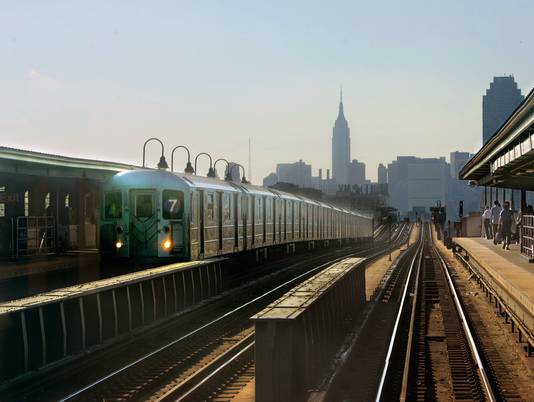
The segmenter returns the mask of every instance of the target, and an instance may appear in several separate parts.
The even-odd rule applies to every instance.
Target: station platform
[[[534,265],[521,255],[517,244],[510,245],[510,250],[503,250],[501,245],[494,245],[492,241],[481,238],[454,238],[453,242],[466,253],[470,262],[474,262],[480,270],[483,277],[504,302],[534,335]]]
[[[9,262],[0,262],[0,281],[56,271],[74,269],[86,263],[93,263],[99,259],[99,255],[97,251],[92,252],[76,253],[58,256],[53,256],[41,259],[33,259],[21,261]]]

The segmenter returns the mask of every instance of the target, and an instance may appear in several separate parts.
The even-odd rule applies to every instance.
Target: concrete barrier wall
[[[347,258],[329,267],[296,287],[253,317],[255,324],[256,402],[297,401],[304,398],[307,390],[317,382],[324,368],[334,356],[346,333],[348,323],[359,314],[365,303],[365,258]]]
[[[200,262],[179,263],[61,289],[30,297],[0,304],[0,384],[49,365],[117,340],[143,327],[170,317],[203,300],[221,293],[226,288],[223,258]]]

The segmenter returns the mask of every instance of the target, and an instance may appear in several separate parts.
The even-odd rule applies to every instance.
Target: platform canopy
[[[140,167],[127,164],[90,159],[86,159],[43,153],[0,146],[0,174],[15,175],[43,176],[47,177],[66,178],[84,178],[96,180],[103,180],[117,172],[139,168]]]
[[[530,92],[498,130],[464,167],[459,174],[459,179],[474,181],[480,186],[487,186],[534,191],[534,88]]]

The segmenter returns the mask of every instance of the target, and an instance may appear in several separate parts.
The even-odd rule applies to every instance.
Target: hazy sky
[[[118,161],[141,163],[141,144],[150,136],[160,137],[169,149],[178,144],[188,145],[195,154],[203,151],[247,164],[249,136],[252,140],[253,179],[257,182],[274,169],[276,162],[291,162],[302,159],[313,165],[313,170],[330,168],[332,127],[337,114],[339,85],[343,84],[345,111],[351,129],[352,156],[367,163],[367,176],[375,180],[378,162],[388,163],[398,155],[441,156],[455,150],[475,151],[481,144],[481,97],[493,76],[513,73],[524,94],[534,86],[534,2],[528,1],[321,1],[83,1],[1,1],[0,11],[0,144],[40,151]],[[155,145],[148,152],[155,163],[158,151]],[[175,162],[182,167],[184,156],[179,154]],[[201,173],[208,168],[203,161]]]

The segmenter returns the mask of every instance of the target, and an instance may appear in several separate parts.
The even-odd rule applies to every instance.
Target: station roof
[[[529,93],[508,118],[487,142],[463,168],[459,174],[459,178],[465,180],[474,180],[479,185],[521,189],[534,190],[534,88]]]
[[[0,146],[0,173],[13,174],[21,174],[37,176],[58,177],[83,177],[97,179],[103,179],[111,174],[122,171],[136,169],[141,167],[133,165],[93,159],[87,159],[51,154]]]

